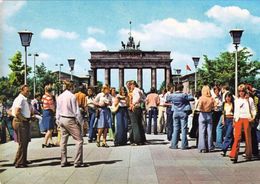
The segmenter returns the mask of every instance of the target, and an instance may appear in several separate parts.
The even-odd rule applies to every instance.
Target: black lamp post
[[[25,30],[26,31],[21,31],[17,33],[21,36],[20,37],[22,46],[26,47],[25,48],[25,65],[24,80],[24,84],[27,84],[27,47],[31,45],[30,44],[33,33],[29,31]]]
[[[200,57],[192,57],[193,63],[194,61],[195,71],[195,93],[197,90],[197,68],[199,63]]]
[[[237,57],[238,49],[238,45],[240,44],[240,40],[243,32],[243,30],[239,29],[234,29],[230,31],[230,34],[233,39],[233,43],[235,46],[236,51],[235,54],[235,95],[237,96],[238,78],[238,55]]]
[[[178,76],[178,85],[179,83],[180,76],[179,76],[181,73],[181,69],[176,69],[176,72]]]
[[[34,81],[33,86],[33,95],[35,98],[36,88],[36,69],[35,71],[36,65],[36,57],[39,57],[39,55],[40,54],[36,53],[34,55],[33,53],[34,59],[34,79],[33,83]],[[29,53],[28,56],[32,56],[33,55]]]
[[[71,69],[70,71],[71,73],[71,81],[73,81],[73,77],[72,73],[74,70],[75,59],[73,58],[69,59],[68,58],[68,62]]]

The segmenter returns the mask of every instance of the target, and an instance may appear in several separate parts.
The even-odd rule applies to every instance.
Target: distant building
[[[80,76],[72,75],[73,77],[73,81],[75,82],[76,86],[78,86],[82,84],[86,86],[87,88],[90,84],[90,76],[88,75],[84,76]],[[70,80],[71,78],[71,74],[64,72],[60,72],[60,79],[61,81],[66,80]],[[59,75],[59,71],[54,71],[53,73],[57,75],[58,77]]]
[[[195,73],[189,73],[191,74],[187,74],[182,76],[177,74],[173,74],[172,77],[173,84],[178,84],[178,79],[180,84],[181,83],[182,83],[184,87],[183,91],[187,93],[191,93],[194,94],[195,86]]]

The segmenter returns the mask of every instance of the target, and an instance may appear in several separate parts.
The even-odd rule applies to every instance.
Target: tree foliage
[[[209,59],[208,56],[204,55],[204,63],[202,68],[198,72],[198,84],[200,88],[204,83],[212,86],[216,84],[227,84],[233,91],[235,82],[235,52],[229,53],[231,52],[222,52],[217,58],[213,59]],[[238,84],[242,83],[246,83],[253,84],[254,87],[259,88],[260,84],[257,79],[257,76],[260,72],[260,62],[252,59],[252,54],[246,48],[242,48],[244,49],[238,51]]]
[[[5,96],[9,99],[12,100],[18,95],[19,91],[19,87],[24,84],[24,65],[22,59],[22,55],[19,51],[15,53],[13,57],[9,59],[11,61],[8,67],[12,70],[8,76],[9,77],[4,77],[0,78],[0,87],[1,95]],[[36,92],[40,92],[42,95],[44,91],[44,86],[48,84],[55,84],[54,86],[58,87],[58,80],[57,76],[47,69],[43,63],[39,66],[36,66]],[[33,78],[31,78],[27,77],[27,84],[28,84],[31,90],[31,97],[33,93]],[[27,69],[27,76],[31,73],[32,68],[28,66]]]
[[[47,70],[46,65],[45,67],[44,63],[40,63],[42,64],[38,66],[37,64],[36,69],[36,92],[38,92],[42,94],[44,93],[44,89],[45,85],[52,84],[54,84],[55,90],[58,90],[59,85],[57,84],[58,82],[58,76],[51,72],[52,71]]]

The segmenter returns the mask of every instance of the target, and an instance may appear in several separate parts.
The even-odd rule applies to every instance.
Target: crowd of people
[[[184,150],[192,148],[189,144],[188,135],[196,140],[196,145],[192,145],[201,153],[211,152],[216,149],[222,150],[222,156],[227,156],[228,149],[231,149],[229,156],[233,163],[237,163],[240,142],[245,140],[245,154],[242,155],[249,161],[254,157],[258,157],[258,147],[260,126],[259,125],[260,101],[255,89],[250,85],[246,85],[242,84],[238,86],[238,96],[234,96],[229,90],[228,86],[215,86],[211,89],[208,85],[203,86],[201,91],[197,93],[193,96],[184,92],[181,83],[175,86],[171,85],[157,93],[156,89],[152,87],[149,93],[145,94],[135,81],[131,80],[126,83],[126,87],[120,87],[118,91],[106,84],[102,86],[101,91],[97,91],[91,86],[86,89],[84,86],[79,86],[76,90],[74,84],[70,81],[64,81],[64,90],[60,95],[55,97],[52,93],[52,85],[47,85],[43,95],[37,93],[32,101],[29,100],[29,86],[23,85],[20,90],[20,93],[14,101],[12,105],[7,107],[6,103],[7,99],[0,99],[0,105],[2,128],[5,126],[9,133],[11,139],[15,139],[19,144],[15,160],[16,168],[27,167],[28,162],[27,157],[27,148],[30,141],[30,122],[34,117],[38,120],[41,133],[45,136],[42,144],[42,148],[47,148],[55,146],[61,146],[61,166],[64,167],[68,165],[67,158],[67,141],[70,134],[76,143],[76,154],[74,163],[75,167],[79,167],[83,166],[83,137],[87,135],[89,143],[95,143],[97,147],[110,147],[107,143],[107,137],[110,137],[114,142],[114,146],[120,146],[127,145],[129,141],[132,146],[149,144],[146,139],[146,134],[167,134],[167,138],[170,143],[169,149],[178,149],[179,147]],[[54,142],[52,137],[53,133],[57,126],[58,132],[57,142]],[[1,133],[1,140],[5,142],[6,133]],[[8,116],[9,120],[5,120]],[[191,123],[188,119],[192,119]]]

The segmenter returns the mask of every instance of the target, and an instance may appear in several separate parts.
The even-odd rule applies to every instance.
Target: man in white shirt
[[[27,154],[28,142],[29,144],[31,138],[30,135],[30,123],[29,123],[31,116],[32,111],[30,107],[30,105],[27,98],[28,98],[29,94],[29,88],[27,85],[23,85],[20,89],[20,93],[15,99],[12,106],[12,115],[14,116],[13,123],[13,127],[17,136],[17,141],[19,145],[14,163],[16,168],[22,168],[27,167],[28,162],[27,159]]]
[[[77,167],[82,167],[84,166],[83,161],[83,138],[81,132],[81,127],[80,123],[82,118],[80,113],[79,106],[77,102],[76,98],[72,91],[74,87],[72,82],[66,81],[64,82],[65,86],[65,91],[58,97],[57,101],[56,118],[58,123],[61,128],[61,132],[62,136],[61,141],[60,147],[61,145],[61,167],[65,167],[70,165],[67,161],[67,144],[69,135],[71,135],[76,142],[76,155],[74,161],[74,166]]]

